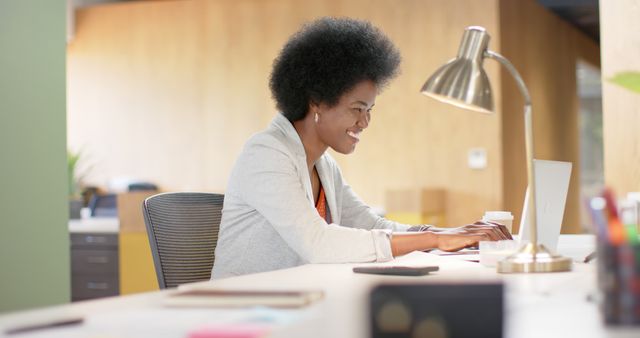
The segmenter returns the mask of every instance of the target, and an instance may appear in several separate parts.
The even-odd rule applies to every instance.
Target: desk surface
[[[354,274],[350,271],[354,264],[317,264],[190,285],[186,287],[207,286],[240,289],[321,289],[325,291],[325,299],[307,308],[299,310],[242,309],[234,310],[210,309],[174,309],[161,306],[162,299],[174,291],[170,290],[84,302],[0,316],[0,328],[4,329],[37,318],[78,314],[85,317],[85,322],[80,325],[39,331],[19,335],[24,337],[185,337],[187,333],[205,324],[253,321],[257,320],[275,323],[271,337],[364,337],[368,336],[367,305],[369,289],[382,282],[417,283],[503,280],[506,286],[506,337],[638,337],[640,330],[613,330],[604,328],[597,305],[589,300],[596,293],[595,264],[579,263],[594,247],[593,237],[588,235],[562,235],[559,244],[559,252],[575,259],[573,272],[545,274],[528,274],[498,275],[495,270],[476,263],[462,261],[450,256],[439,256],[418,252],[397,258],[394,262],[381,264],[401,264],[405,265],[436,264],[440,266],[440,271],[432,275],[413,278]]]
[[[119,219],[116,217],[93,217],[85,219],[70,219],[68,224],[68,228],[70,233],[109,233],[117,234],[119,231]]]

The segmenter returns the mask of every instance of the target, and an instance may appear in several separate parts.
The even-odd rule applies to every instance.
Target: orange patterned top
[[[322,218],[326,220],[327,218],[327,211],[325,193],[323,188],[321,184],[320,186],[320,190],[318,200],[316,204],[316,208],[319,214]]]

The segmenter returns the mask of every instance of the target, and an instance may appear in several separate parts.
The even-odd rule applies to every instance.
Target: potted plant
[[[84,206],[82,195],[82,179],[84,175],[79,173],[79,164],[81,157],[81,152],[74,153],[68,150],[67,152],[68,174],[68,183],[69,205],[69,219],[80,219],[80,211]]]
[[[627,72],[622,72],[615,74],[613,78],[610,79],[610,81],[627,89],[635,92],[640,94],[640,72],[626,71]]]

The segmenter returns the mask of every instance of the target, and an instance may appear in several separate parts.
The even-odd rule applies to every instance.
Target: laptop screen
[[[572,163],[568,162],[541,160],[534,160],[534,168],[536,185],[537,223],[537,229],[538,243],[555,252],[557,248],[558,239],[560,234],[569,184],[571,173]],[[521,241],[530,241],[530,226],[528,214],[529,189],[527,187],[521,220],[519,233]]]

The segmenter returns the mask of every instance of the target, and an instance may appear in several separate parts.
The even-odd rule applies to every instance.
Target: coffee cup
[[[482,222],[491,222],[498,223],[503,225],[507,228],[510,233],[512,233],[512,224],[514,218],[510,211],[487,211],[482,218]]]

